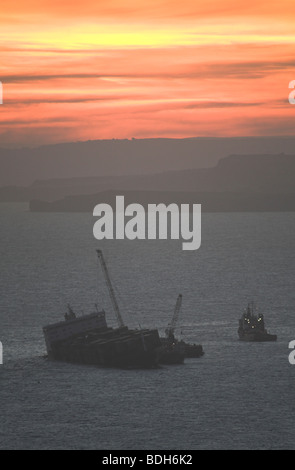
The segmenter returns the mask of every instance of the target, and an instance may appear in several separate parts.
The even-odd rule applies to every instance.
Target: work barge
[[[96,250],[102,269],[112,305],[118,324],[117,329],[107,326],[105,311],[99,311],[96,304],[94,312],[78,317],[69,304],[63,320],[53,324],[45,325],[43,329],[48,359],[103,367],[126,368],[155,368],[163,364],[180,364],[184,362],[185,357],[199,357],[203,355],[202,345],[190,345],[175,339],[174,331],[180,308],[182,295],[177,300],[171,325],[166,331],[166,337],[160,337],[158,329],[130,329],[124,324],[102,251]]]

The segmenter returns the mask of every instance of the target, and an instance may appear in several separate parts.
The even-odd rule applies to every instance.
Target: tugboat
[[[238,331],[239,339],[243,341],[255,342],[277,341],[277,335],[268,333],[265,327],[264,318],[263,314],[254,315],[254,302],[248,304],[247,308],[243,314],[239,321],[239,326]]]

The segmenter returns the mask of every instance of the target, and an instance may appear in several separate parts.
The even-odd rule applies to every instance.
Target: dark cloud
[[[22,74],[6,75],[2,75],[2,83],[9,83],[30,82],[39,81],[39,82],[51,80],[62,79],[78,79],[101,78],[104,76],[96,74],[90,73],[85,73],[87,74],[79,73],[75,74],[71,73],[72,74],[42,74],[30,75]]]
[[[229,102],[221,101],[215,100],[217,101],[205,101],[194,103],[195,102],[182,106],[182,107],[186,109],[192,109],[209,108],[213,108],[244,107],[248,107],[265,105],[265,103],[261,102]]]
[[[10,104],[14,106],[21,105],[49,104],[59,104],[68,103],[66,104],[77,103],[98,102],[117,101],[129,99],[141,99],[144,97],[141,95],[120,95],[88,97],[87,96],[73,97],[69,97],[65,98],[61,97],[57,97],[53,95],[52,97],[28,98],[25,99],[21,98],[6,99],[5,102],[8,106]]]
[[[73,122],[77,122],[77,118],[68,116],[63,116],[59,117],[55,116],[57,117],[46,118],[34,119],[18,119],[4,120],[0,121],[1,126],[10,126],[10,127],[22,125],[24,126],[28,126],[33,124],[40,125],[38,124],[54,123]]]

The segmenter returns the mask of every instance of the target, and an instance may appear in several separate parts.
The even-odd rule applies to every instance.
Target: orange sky
[[[294,135],[295,107],[288,102],[288,83],[295,78],[295,15],[294,0],[269,1],[211,0],[172,0],[85,0],[81,2],[70,0],[18,0],[1,5],[0,22],[0,43],[1,47],[0,78],[3,84],[3,103],[0,107],[0,146],[19,146],[77,140],[123,138],[261,135]]]

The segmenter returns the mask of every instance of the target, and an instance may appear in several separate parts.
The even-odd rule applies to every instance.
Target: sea
[[[289,344],[295,337],[295,213],[282,212],[252,213],[202,213],[202,241],[199,250],[184,251],[180,240],[96,240],[93,235],[94,219],[92,213],[32,213],[26,203],[1,203],[0,208],[1,230],[1,267],[0,340],[3,348],[0,369],[0,449],[23,450],[167,450],[171,451],[216,450],[272,450],[295,449],[295,366],[289,362]],[[110,303],[109,296],[96,252],[98,248],[103,251],[124,323],[131,328],[157,328],[162,336],[172,319],[178,293],[184,295],[175,334],[179,339],[203,345],[204,357],[186,359],[183,365],[169,365],[150,370],[107,369],[51,361],[47,359],[42,326],[62,320],[68,303],[78,315],[104,308],[109,326],[117,326],[117,320]],[[277,342],[249,343],[240,341],[237,332],[239,319],[249,302],[253,302],[259,312],[263,313],[268,331],[278,336]]]

